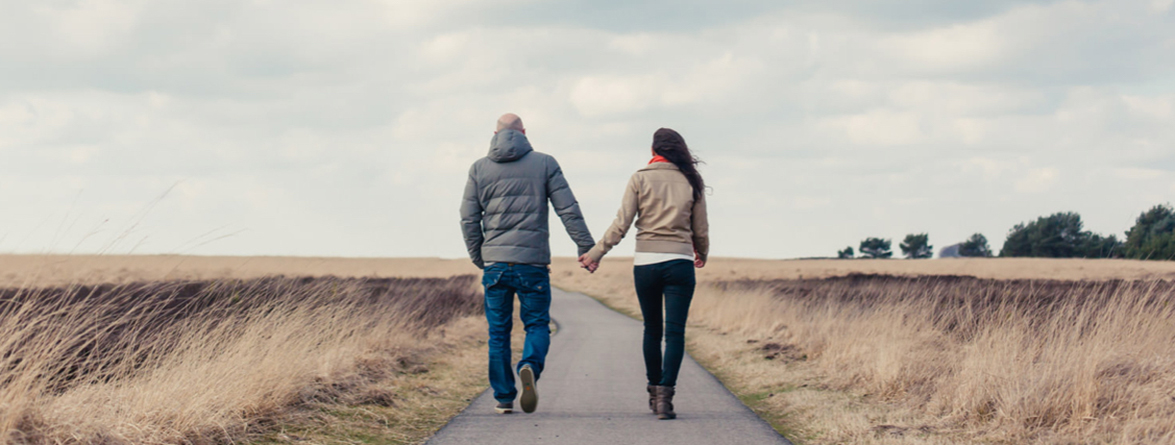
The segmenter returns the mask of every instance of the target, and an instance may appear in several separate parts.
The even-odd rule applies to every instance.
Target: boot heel
[[[649,408],[655,415],[657,412],[656,400],[657,396],[657,386],[650,385],[646,387],[649,397]]]
[[[676,418],[676,413],[674,412],[673,399],[675,392],[675,388],[667,386],[657,386],[657,407],[656,411],[659,419],[663,420],[674,419]]]

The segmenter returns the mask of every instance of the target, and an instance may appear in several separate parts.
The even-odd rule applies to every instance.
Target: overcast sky
[[[558,158],[596,236],[611,223],[628,177],[646,162],[652,133],[661,126],[678,129],[703,161],[710,202],[713,255],[776,258],[827,256],[870,235],[891,238],[927,231],[936,250],[981,231],[999,248],[1012,225],[1058,211],[1078,211],[1093,232],[1121,235],[1142,211],[1175,196],[1175,1],[951,2],[925,0],[777,1],[282,0],[1,1],[0,6],[0,252],[75,252],[264,255],[464,257],[457,210],[470,163],[485,155],[496,118],[505,111],[521,114],[534,147]],[[556,255],[573,255],[574,247],[554,218],[551,244]],[[631,239],[615,251],[629,256]]]

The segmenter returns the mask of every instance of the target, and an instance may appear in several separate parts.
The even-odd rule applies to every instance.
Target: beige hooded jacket
[[[624,238],[634,219],[638,231],[636,251],[693,255],[695,251],[702,260],[707,260],[709,247],[707,211],[704,196],[695,201],[692,187],[687,179],[675,165],[665,162],[655,162],[634,173],[628,184],[616,219],[599,241],[588,253],[590,259],[597,262]]]

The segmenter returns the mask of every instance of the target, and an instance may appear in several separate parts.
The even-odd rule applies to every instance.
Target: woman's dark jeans
[[[661,263],[634,267],[634,281],[644,322],[643,352],[649,385],[675,386],[684,353],[684,335],[690,304],[694,293],[696,282],[693,262],[686,260],[675,260]],[[663,335],[665,340],[665,352],[662,360],[661,344]],[[662,314],[662,302],[664,302],[664,318]]]

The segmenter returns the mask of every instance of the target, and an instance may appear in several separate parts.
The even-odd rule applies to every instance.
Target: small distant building
[[[939,253],[939,258],[961,258],[962,256],[960,252],[963,243],[958,243],[942,248]]]

